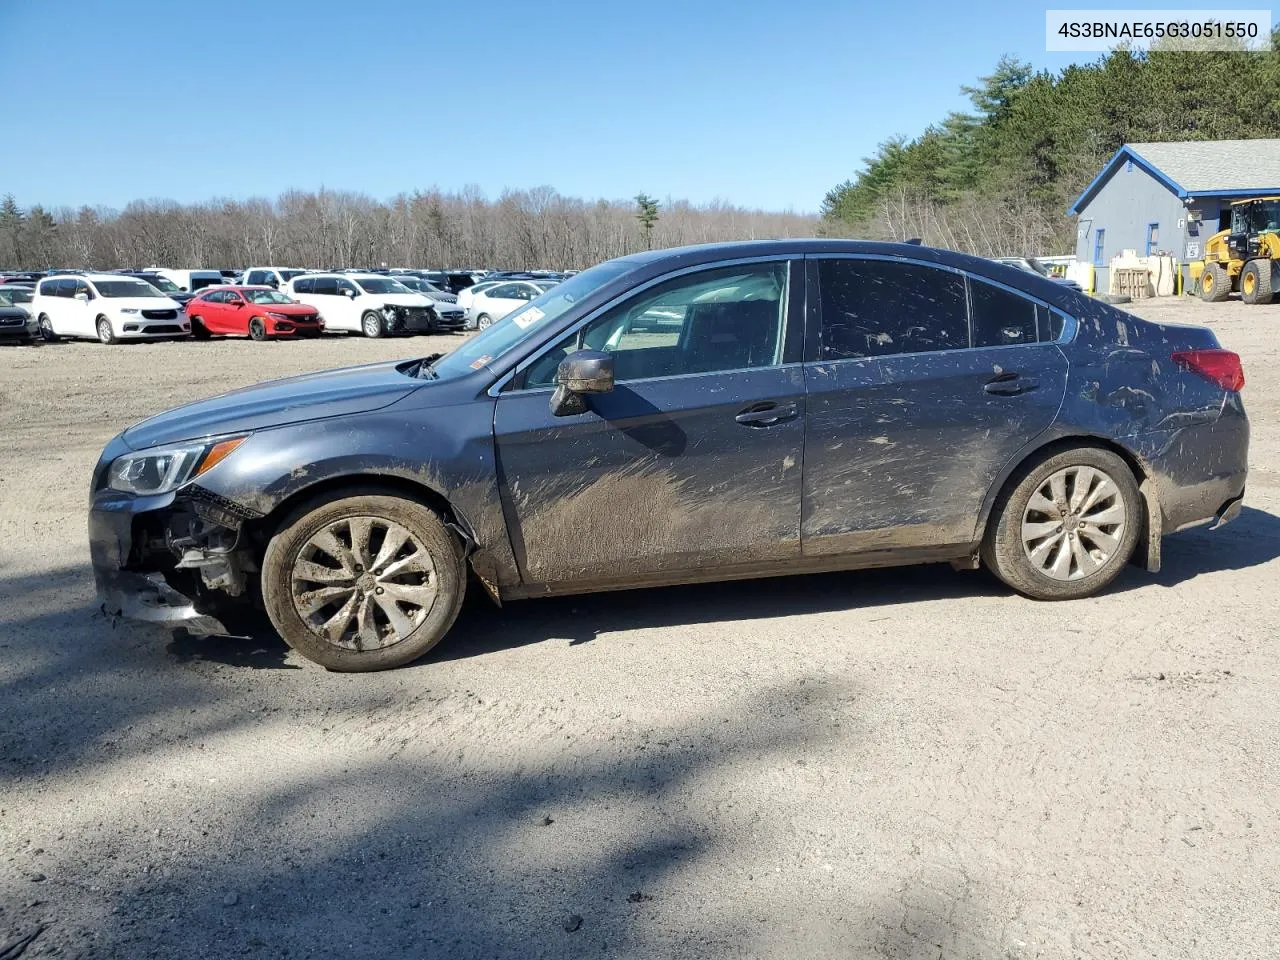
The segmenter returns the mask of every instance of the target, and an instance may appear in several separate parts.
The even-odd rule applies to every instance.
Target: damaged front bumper
[[[212,600],[248,600],[253,579],[248,575],[253,569],[249,551],[243,548],[243,528],[251,513],[191,484],[174,493],[143,498],[98,487],[93,493],[89,516],[90,555],[98,592],[105,613],[205,635],[229,632]]]

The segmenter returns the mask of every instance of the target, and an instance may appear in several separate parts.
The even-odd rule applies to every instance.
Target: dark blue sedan
[[[646,253],[609,261],[568,279],[446,356],[362,366],[268,383],[169,411],[129,428],[106,447],[93,478],[90,526],[94,569],[108,611],[206,632],[224,632],[237,610],[260,604],[289,645],[331,670],[372,670],[408,663],[441,641],[458,613],[469,574],[496,600],[657,585],[939,561],[989,568],[1015,590],[1037,599],[1075,599],[1105,588],[1130,559],[1158,570],[1163,535],[1236,517],[1245,490],[1248,435],[1240,361],[1203,328],[1149,323],[1032,273],[966,255],[917,246],[812,239],[711,245]]]

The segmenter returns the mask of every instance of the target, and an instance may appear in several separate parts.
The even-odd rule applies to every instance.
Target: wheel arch
[[[254,532],[260,541],[259,548],[265,549],[266,544],[290,518],[312,505],[331,499],[337,494],[347,496],[388,494],[421,503],[436,511],[464,542],[465,553],[469,556],[477,544],[471,525],[445,494],[424,483],[395,474],[373,472],[357,472],[327,476],[291,492],[262,517],[254,521]]]
[[[1068,449],[1092,447],[1109,451],[1120,457],[1129,467],[1142,495],[1143,507],[1142,527],[1134,556],[1136,562],[1141,552],[1143,566],[1151,572],[1159,572],[1161,561],[1162,514],[1153,471],[1141,456],[1113,438],[1086,433],[1046,437],[1024,448],[1006,466],[991,485],[984,499],[974,538],[976,542],[982,542],[993,519],[994,508],[1001,495],[1017,483],[1025,470],[1035,463]]]

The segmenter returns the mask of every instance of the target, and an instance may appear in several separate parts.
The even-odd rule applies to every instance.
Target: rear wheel
[[[265,324],[262,318],[255,317],[251,319],[248,328],[250,338],[256,341],[263,341],[267,339],[267,332]]]
[[[362,330],[365,336],[369,338],[377,338],[382,336],[384,332],[382,317],[376,311],[367,311],[362,318]]]
[[[1119,574],[1133,553],[1143,523],[1142,500],[1130,466],[1115,453],[1094,447],[1080,447],[1054,454],[1017,473],[995,504],[981,550],[982,560],[1006,584],[1030,598],[1044,600],[1077,599],[1102,590]]]
[[[457,540],[432,510],[420,503],[391,495],[358,495],[331,500],[300,511],[270,540],[262,563],[262,591],[268,615],[286,642],[303,656],[334,671],[371,671],[404,665],[422,656],[442,639],[456,618],[465,589],[464,561]]]
[[[1231,285],[1229,274],[1221,265],[1215,262],[1208,262],[1200,278],[1200,293],[1201,299],[1207,302],[1219,302],[1227,299],[1230,293]]]
[[[477,330],[485,330],[494,323],[488,314],[480,314],[477,319],[476,326]]]
[[[1265,259],[1256,259],[1248,262],[1244,267],[1241,274],[1241,296],[1246,304],[1271,304],[1274,295],[1272,283],[1272,261]]]
[[[44,341],[52,343],[58,341],[59,337],[54,331],[50,318],[45,314],[40,314],[38,318],[38,323],[41,337]]]
[[[199,340],[206,340],[211,336],[208,330],[205,326],[202,318],[198,316],[191,316],[190,319],[192,338]]]
[[[104,344],[115,344],[119,342],[107,317],[97,317],[96,328],[99,340]]]

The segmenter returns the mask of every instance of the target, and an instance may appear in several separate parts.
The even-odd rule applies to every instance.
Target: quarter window
[[[818,264],[822,314],[821,355],[826,361],[968,348],[969,340],[964,278],[960,274],[921,264],[865,259],[829,259]]]
[[[313,280],[314,284],[313,293],[316,295],[325,295],[334,296],[338,295],[338,279],[331,277],[320,277]]]
[[[539,358],[526,372],[525,387],[553,386],[558,365],[564,357],[580,349],[602,350],[614,354],[616,380],[621,381],[772,366],[781,362],[786,301],[788,264],[783,261],[725,267],[684,275],[666,281],[613,308]]]

